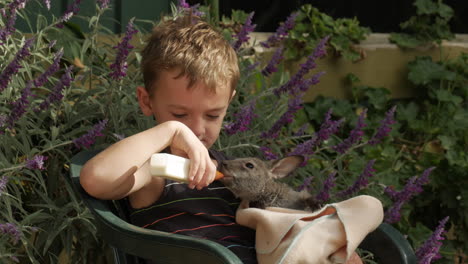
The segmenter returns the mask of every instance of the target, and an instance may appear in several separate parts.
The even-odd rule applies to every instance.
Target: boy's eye
[[[206,116],[210,119],[213,119],[214,120],[219,118],[219,115],[208,115]]]
[[[186,114],[177,114],[173,113],[172,115],[176,118],[182,118],[186,116]]]

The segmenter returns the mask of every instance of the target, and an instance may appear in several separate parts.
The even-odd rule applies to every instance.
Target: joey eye
[[[255,166],[251,163],[249,162],[245,164],[246,167],[250,169],[253,169]]]

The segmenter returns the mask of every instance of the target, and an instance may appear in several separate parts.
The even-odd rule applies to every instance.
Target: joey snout
[[[227,188],[229,188],[236,196],[244,198],[256,196],[260,193],[263,188],[262,180],[264,175],[264,170],[259,163],[254,160],[250,159],[237,159],[235,160],[228,160],[221,163],[219,170],[225,176],[221,180]]]

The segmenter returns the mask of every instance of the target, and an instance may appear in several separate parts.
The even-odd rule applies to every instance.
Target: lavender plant
[[[138,62],[130,43],[141,35],[137,34],[137,27],[130,22],[125,35],[121,40],[106,33],[110,31],[99,23],[101,17],[111,6],[109,1],[96,1],[94,17],[81,19],[89,19],[89,34],[84,38],[71,34],[68,25],[72,18],[80,20],[81,0],[72,1],[62,16],[52,17],[45,24],[43,15],[37,18],[42,22],[28,21],[39,26],[34,33],[25,34],[16,27],[16,16],[28,19],[27,7],[35,1],[0,1],[1,18],[0,23],[0,51],[3,55],[0,61],[0,209],[0,263],[57,263],[60,255],[67,255],[70,263],[107,263],[102,253],[105,247],[97,236],[91,215],[77,199],[67,180],[69,159],[78,151],[114,142],[120,137],[132,134],[144,127],[149,127],[152,122],[136,113],[138,108],[133,97],[133,84],[140,82],[140,76],[137,72],[127,75],[126,70],[138,68]],[[38,1],[34,4],[44,5],[48,9],[56,3],[52,1]],[[117,57],[112,47],[119,43]],[[99,42],[98,37],[111,40]]]
[[[294,177],[286,181],[300,190],[308,190],[316,194],[317,200],[327,203],[338,201],[360,194],[370,194],[382,200],[385,206],[387,223],[395,224],[401,220],[401,215],[407,213],[407,209],[413,198],[423,191],[422,185],[428,185],[430,173],[435,167],[425,168],[421,177],[412,176],[402,191],[395,191],[391,185],[396,181],[406,181],[408,176],[407,171],[389,181],[385,179],[400,172],[394,170],[400,156],[395,155],[390,163],[381,155],[392,155],[382,150],[392,143],[394,131],[399,125],[396,120],[397,106],[388,104],[378,106],[379,111],[378,118],[366,108],[359,106],[354,109],[340,109],[339,104],[330,105],[325,109],[316,109],[316,120],[303,117],[309,115],[310,107],[304,110],[303,94],[317,84],[324,73],[317,69],[317,61],[326,56],[326,48],[329,38],[324,36],[318,43],[297,72],[290,74],[283,70],[282,57],[283,49],[279,39],[275,43],[280,46],[274,53],[271,59],[262,65],[250,57],[241,57],[242,72],[248,72],[249,81],[241,82],[231,110],[231,115],[227,117],[224,133],[218,143],[218,148],[233,156],[258,156],[268,159],[273,159],[286,155],[303,155],[306,161]],[[279,30],[282,36],[287,35],[283,24]],[[373,119],[367,119],[371,113]],[[245,50],[251,48],[244,45]]]
[[[133,47],[142,42],[143,33],[132,19],[122,37],[108,36],[108,30],[100,24],[102,14],[113,7],[109,1],[96,1],[95,16],[88,18],[89,34],[77,37],[69,33],[67,25],[72,17],[79,18],[81,4],[79,0],[73,1],[62,16],[53,18],[28,37],[15,27],[15,16],[28,17],[23,8],[32,1],[13,0],[1,3],[0,49],[5,55],[0,64],[0,188],[0,262],[56,263],[59,254],[68,254],[72,263],[103,263],[102,254],[104,245],[95,234],[96,228],[89,213],[76,198],[64,175],[68,174],[69,157],[83,149],[102,147],[153,125],[154,121],[139,114],[133,88],[142,82],[138,64],[138,53]],[[232,156],[257,156],[272,160],[285,155],[304,155],[305,161],[297,175],[287,180],[292,186],[314,192],[321,202],[331,202],[362,193],[374,195],[384,201],[388,214],[399,213],[403,222],[407,221],[407,206],[417,198],[406,194],[412,189],[397,191],[409,177],[398,176],[391,178],[391,174],[397,172],[398,156],[388,146],[399,127],[395,117],[399,109],[388,103],[378,108],[359,107],[344,109],[345,104],[314,105],[313,110],[302,98],[306,91],[313,88],[325,73],[317,69],[317,61],[325,56],[330,39],[326,35],[305,57],[305,62],[297,73],[289,74],[283,63],[284,49],[279,47],[269,62],[264,63],[251,52],[249,35],[254,29],[252,13],[241,17],[244,25],[226,35],[238,51],[242,75],[236,96],[231,105],[220,139],[215,147]],[[296,21],[297,16],[294,12],[264,45],[281,45]],[[174,16],[187,12],[198,12],[198,6],[189,6],[184,0],[174,7]],[[431,169],[418,178],[411,178],[410,186],[426,184]],[[54,1],[37,1],[49,9]]]

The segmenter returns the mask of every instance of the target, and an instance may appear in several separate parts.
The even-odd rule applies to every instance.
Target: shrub
[[[86,34],[68,20],[79,13],[79,0],[72,3],[62,17],[48,19],[41,15],[29,22],[38,28],[31,34],[25,34],[14,28],[17,15],[29,20],[23,6],[32,2],[16,0],[3,3],[0,37],[3,60],[0,64],[0,143],[0,201],[2,208],[0,215],[0,260],[6,262],[56,263],[61,255],[67,254],[71,263],[90,263],[105,262],[102,256],[104,246],[97,236],[91,216],[74,194],[67,179],[69,158],[82,149],[102,147],[154,125],[153,120],[140,114],[134,95],[135,86],[143,83],[139,71],[140,55],[132,46],[142,43],[144,34],[131,20],[124,36],[116,40],[100,22],[110,2],[102,0],[96,2],[96,14],[86,20],[89,27]],[[462,225],[458,213],[443,210],[434,215],[430,223],[422,220],[420,211],[416,210],[421,204],[428,206],[427,199],[410,200],[428,181],[429,173],[443,173],[433,165],[463,173],[467,161],[462,154],[468,136],[458,130],[466,112],[465,59],[443,66],[423,58],[413,62],[410,77],[417,85],[432,87],[423,106],[388,101],[385,90],[356,87],[354,103],[321,98],[312,104],[305,104],[301,98],[325,73],[316,70],[316,61],[326,55],[326,45],[332,41],[329,36],[322,36],[307,56],[298,73],[289,74],[282,62],[283,48],[279,47],[270,61],[262,65],[246,42],[254,26],[251,21],[253,15],[235,13],[236,21],[231,24],[225,19],[221,24],[227,37],[238,50],[242,76],[220,138],[214,147],[234,156],[259,156],[268,159],[291,154],[305,155],[307,161],[295,177],[288,178],[288,183],[298,188],[308,189],[324,202],[332,202],[362,193],[371,194],[382,200],[385,206],[387,221],[392,222],[401,214],[401,220],[397,225],[418,246],[431,235],[429,227],[446,215],[455,215],[452,225]],[[273,36],[273,40],[283,41],[295,22],[291,19],[283,24]],[[421,148],[430,147],[433,141],[441,142],[444,152],[427,155]],[[420,65],[429,65],[438,74],[441,66],[448,74],[422,76]],[[192,13],[199,10],[183,2],[173,8],[175,16],[190,9]],[[455,118],[451,121],[434,118],[434,112],[441,109]],[[431,187],[445,188],[445,177],[431,182]],[[439,120],[446,122],[428,136],[426,132]],[[437,241],[445,226],[445,219],[436,233]],[[406,136],[418,140],[416,145],[407,143]],[[431,197],[429,204],[437,202],[439,198]],[[245,20],[240,28],[238,20]],[[413,156],[414,150],[421,156]],[[453,206],[459,202],[451,200]]]

